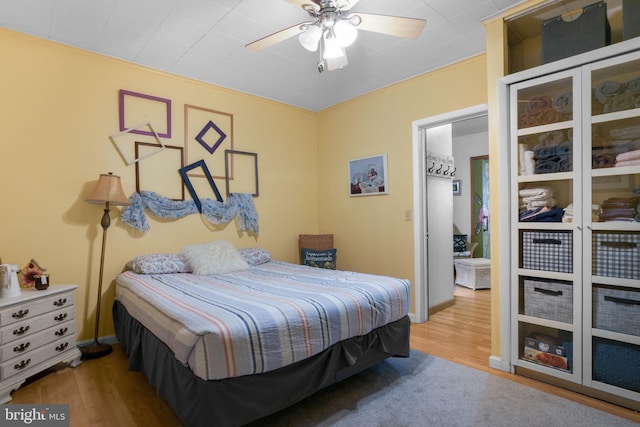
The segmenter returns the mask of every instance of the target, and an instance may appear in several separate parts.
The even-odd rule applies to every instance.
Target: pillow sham
[[[161,253],[156,254],[150,254],[137,256],[127,263],[127,269],[139,274],[160,274],[183,273],[191,272],[191,269],[185,257],[179,254]]]
[[[247,270],[249,266],[240,253],[229,241],[213,241],[208,243],[188,245],[181,250],[181,254],[185,257],[192,270],[193,274],[200,275],[222,274],[236,271]]]
[[[303,248],[301,249],[302,259],[302,264],[314,267],[329,269],[336,269],[336,255],[337,249],[315,250],[313,249]]]
[[[271,254],[267,251],[263,249],[259,248],[244,248],[239,250],[243,258],[250,266],[254,266],[258,265],[263,264],[271,260]]]

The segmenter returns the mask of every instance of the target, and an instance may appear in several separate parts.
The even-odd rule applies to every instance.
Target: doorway
[[[470,229],[473,234],[472,239],[478,244],[474,254],[475,257],[490,259],[490,243],[489,220],[490,216],[489,191],[489,155],[470,157],[470,181],[471,199],[470,203],[471,221],[471,225]]]
[[[429,285],[430,268],[443,268],[443,265],[430,265],[430,259],[428,255],[429,237],[427,224],[429,211],[427,191],[426,169],[426,140],[425,136],[428,129],[450,124],[455,128],[457,123],[461,123],[473,118],[486,117],[488,108],[485,104],[416,121],[412,123],[413,191],[414,226],[414,250],[415,284],[414,290],[415,306],[414,321],[420,323],[428,320],[428,315],[430,304],[430,294],[432,286],[447,286],[453,293],[453,282]],[[453,246],[453,224],[447,238],[441,243]],[[453,263],[451,258],[451,265],[447,268],[452,268]]]

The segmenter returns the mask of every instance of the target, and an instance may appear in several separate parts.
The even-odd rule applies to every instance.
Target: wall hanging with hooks
[[[448,179],[455,177],[456,170],[453,157],[439,153],[427,152],[427,161],[426,165],[427,171],[427,176],[438,177]]]

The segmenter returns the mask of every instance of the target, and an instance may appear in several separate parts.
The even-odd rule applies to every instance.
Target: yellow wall
[[[52,283],[78,283],[76,316],[80,340],[92,338],[102,230],[99,225],[103,207],[84,202],[101,173],[112,172],[121,176],[126,195],[135,191],[135,167],[124,164],[108,137],[118,131],[118,90],[124,89],[171,99],[173,104],[173,138],[163,140],[165,144],[183,145],[184,103],[233,114],[235,149],[258,153],[260,184],[260,196],[254,199],[260,218],[259,239],[237,234],[234,221],[220,231],[209,228],[197,214],[174,221],[150,218],[151,231],[144,235],[120,223],[120,208],[112,209],[112,225],[108,232],[100,336],[113,335],[110,309],[114,294],[114,278],[129,259],[138,254],[157,252],[176,252],[187,244],[219,239],[230,240],[239,247],[261,246],[270,250],[274,258],[295,262],[297,258],[297,233],[318,231],[317,187],[317,114],[263,99],[183,78],[5,30],[0,30],[0,57],[4,58],[0,83],[0,118],[2,136],[0,142],[0,185],[3,202],[0,211],[0,252],[3,262],[23,266],[33,257],[50,270]],[[179,176],[173,170],[166,173],[167,185]],[[217,184],[224,194],[224,181],[218,179]]]
[[[414,262],[413,221],[404,221],[404,210],[413,210],[412,122],[432,116],[486,103],[487,97],[486,60],[482,55],[409,80],[352,100],[320,112],[318,122],[320,148],[318,152],[319,188],[319,222],[321,231],[334,233],[340,268],[406,278],[414,282]],[[382,153],[387,153],[388,171],[388,195],[349,198],[348,160]],[[452,242],[442,242],[448,246]]]
[[[125,89],[173,100],[173,137],[166,144],[182,145],[183,105],[190,104],[234,114],[235,149],[259,153],[260,196],[254,200],[260,217],[260,238],[239,236],[233,223],[217,232],[196,215],[177,220],[150,219],[151,231],[144,235],[121,224],[118,207],[112,210],[113,223],[108,235],[100,336],[113,335],[110,307],[115,292],[113,279],[131,257],[142,253],[179,251],[186,244],[224,238],[241,247],[259,246],[270,250],[275,258],[295,262],[297,233],[334,232],[340,268],[414,279],[413,250],[413,222],[404,220],[404,210],[413,210],[412,165],[412,121],[488,102],[487,61],[483,54],[315,113],[303,110],[5,30],[0,30],[0,56],[13,59],[3,69],[0,115],[3,125],[1,183],[5,202],[0,214],[0,255],[3,261],[23,266],[32,256],[50,269],[52,283],[78,283],[78,318],[79,340],[92,338],[101,237],[99,223],[102,207],[84,202],[100,174],[110,171],[121,176],[127,196],[135,190],[135,167],[125,165],[108,138],[118,131],[118,89]],[[388,156],[389,195],[349,198],[348,160],[382,153]]]

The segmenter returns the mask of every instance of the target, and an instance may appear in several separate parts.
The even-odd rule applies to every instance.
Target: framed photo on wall
[[[459,196],[461,193],[461,184],[460,180],[453,180],[452,183],[453,195]]]
[[[385,153],[377,155],[349,160],[348,167],[350,186],[350,197],[388,194],[388,180],[387,157]]]

